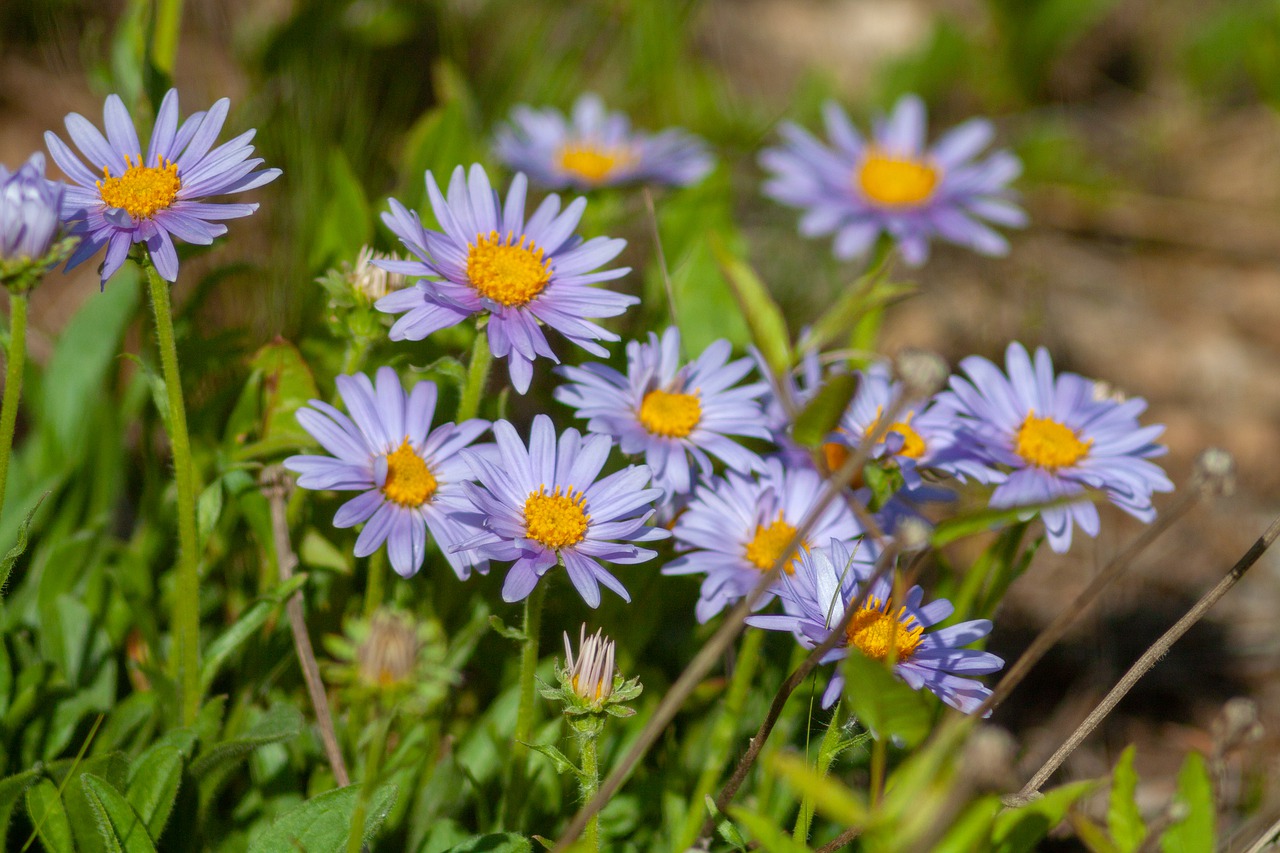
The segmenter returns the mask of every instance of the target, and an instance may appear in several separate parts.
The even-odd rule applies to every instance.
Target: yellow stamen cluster
[[[550,281],[553,271],[545,258],[543,249],[537,247],[531,239],[522,235],[518,241],[510,231],[504,238],[495,231],[491,231],[486,235],[478,235],[468,252],[467,267],[468,281],[480,295],[508,307],[523,306],[540,294]]]
[[[104,178],[97,183],[100,195],[106,206],[125,210],[134,220],[151,218],[155,213],[172,206],[182,185],[177,173],[177,164],[166,161],[161,155],[157,155],[157,165],[153,167],[143,166],[143,157],[139,153],[136,166],[127,154],[125,158],[128,169],[119,177],[112,177],[107,168],[103,168]]]
[[[688,437],[700,421],[703,414],[698,394],[671,393],[661,390],[654,390],[647,393],[642,401],[638,416],[641,424],[651,433],[659,436],[681,438]]]
[[[846,629],[848,644],[857,648],[865,655],[874,660],[883,662],[889,658],[891,651],[898,662],[909,660],[922,642],[923,629],[903,607],[893,612],[892,601],[882,602],[872,595],[854,615]]]
[[[635,163],[636,157],[632,151],[624,147],[603,147],[587,142],[571,142],[560,149],[558,158],[561,169],[580,178],[588,184],[600,184],[616,171]]]
[[[404,507],[418,507],[430,500],[438,487],[438,483],[426,463],[411,446],[407,437],[401,446],[386,457],[387,472],[384,484],[381,490],[387,499]]]
[[[590,517],[584,508],[586,496],[571,488],[562,495],[562,487],[558,486],[548,495],[544,484],[535,492],[530,493],[525,503],[524,510],[527,536],[549,548],[557,549],[573,545],[584,540]]]
[[[940,172],[934,165],[914,159],[892,156],[874,148],[869,148],[855,175],[856,185],[870,201],[885,207],[909,207],[921,205],[931,197],[940,179]]]
[[[904,419],[893,423],[887,428],[884,435],[881,439],[882,444],[892,432],[903,437],[903,445],[896,455],[904,456],[915,459],[921,458],[927,449],[924,439],[914,428],[911,424],[915,411],[908,411]],[[870,424],[866,431],[867,436],[873,434],[879,425],[879,413],[877,419]]]
[[[1015,435],[1014,451],[1029,464],[1051,470],[1074,465],[1088,453],[1093,441],[1082,442],[1071,428],[1050,418],[1038,418],[1031,410]]]
[[[796,534],[796,528],[784,520],[782,511],[778,511],[777,519],[768,525],[757,525],[755,535],[745,548],[745,558],[762,572],[770,570]],[[794,573],[794,559],[799,554],[793,553],[788,561],[784,564],[783,569],[788,575]],[[807,550],[809,545],[802,542],[801,547]]]

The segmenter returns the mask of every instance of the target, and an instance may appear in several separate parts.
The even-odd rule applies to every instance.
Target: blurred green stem
[[[871,307],[858,317],[851,336],[850,345],[855,351],[875,352],[877,340],[884,317],[885,307],[882,303]],[[864,275],[873,275],[883,267],[891,262],[895,244],[892,239],[886,235],[881,235],[872,250]]]
[[[472,349],[465,385],[459,405],[456,422],[460,423],[477,416],[481,396],[486,386],[492,362],[492,357],[487,338],[487,328],[477,328],[477,333]]]
[[[837,701],[825,733],[821,741],[815,769],[822,776],[826,776],[836,756],[841,725],[840,718],[843,702]],[[803,797],[793,832],[793,840],[802,844],[807,844],[815,808],[813,795],[807,792]]]
[[[707,753],[685,816],[677,849],[684,850],[696,843],[706,810],[706,798],[713,790],[722,773],[729,752],[742,719],[742,713],[758,664],[765,635],[765,631],[749,629],[745,632],[724,704],[711,735]]]
[[[199,558],[196,528],[196,487],[176,347],[170,298],[170,285],[160,275],[145,252],[139,261],[146,274],[156,323],[157,344],[160,353],[167,400],[169,429],[176,483],[179,543],[176,588],[174,592],[173,629],[178,650],[172,666],[178,689],[181,725],[188,726],[195,722],[200,705],[199,654]]]
[[[173,76],[183,10],[183,0],[157,0],[152,41],[151,57],[155,67],[170,77]]]
[[[370,555],[367,565],[367,577],[364,607],[364,615],[367,619],[381,606],[385,598],[386,576],[386,569],[387,565],[385,549],[380,548]]]
[[[368,805],[377,786],[391,723],[391,717],[377,723],[370,743],[364,769],[364,777],[349,832],[346,848],[347,853],[361,853],[364,839],[364,829],[367,817]]]
[[[524,780],[528,751],[526,744],[532,742],[535,716],[536,671],[539,659],[539,639],[541,618],[546,595],[547,580],[543,579],[524,601],[523,639],[519,680],[519,702],[514,739],[509,756],[499,820],[504,829],[519,812],[525,787]]]
[[[887,761],[887,740],[883,734],[878,734],[872,742],[870,766],[870,801],[873,808],[878,806],[883,794]]]
[[[599,789],[598,732],[585,732],[579,735],[579,742],[581,757],[580,802],[585,803],[590,802]],[[591,817],[584,830],[583,836],[584,844],[588,851],[600,851],[599,828],[599,814]]]
[[[363,367],[371,342],[368,338],[361,336],[356,336],[347,345],[341,370],[343,375],[353,375]]]
[[[28,295],[24,292],[10,291],[10,337],[8,348],[3,402],[0,408],[0,517],[2,517],[5,490],[7,483],[7,474],[15,430],[17,413],[21,392],[26,353],[26,336]]]

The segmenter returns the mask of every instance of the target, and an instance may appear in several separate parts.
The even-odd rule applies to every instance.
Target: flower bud
[[[48,254],[59,229],[64,185],[44,178],[45,162],[42,154],[36,153],[13,173],[0,164],[0,261],[38,261]]]

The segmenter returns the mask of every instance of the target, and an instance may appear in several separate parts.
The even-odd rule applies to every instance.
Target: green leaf
[[[1095,780],[1086,780],[1061,786],[1048,792],[1042,797],[1016,809],[1007,809],[997,815],[992,835],[993,853],[1030,853],[1064,819],[1071,806],[1098,787],[1099,782]]]
[[[107,782],[87,772],[81,777],[88,800],[95,814],[99,831],[110,853],[154,853],[155,847],[147,832],[143,821],[124,797]]]
[[[292,705],[279,704],[273,706],[247,731],[240,737],[222,742],[212,747],[198,758],[191,767],[191,775],[196,778],[202,778],[218,768],[244,758],[251,752],[261,746],[293,739],[302,731],[303,719],[300,711]]]
[[[314,269],[320,269],[328,262],[337,258],[354,257],[362,246],[373,241],[373,221],[370,206],[360,182],[343,151],[336,146],[330,149],[328,168],[326,174],[326,188],[330,198],[320,219],[318,231],[313,237],[307,265]]]
[[[1216,848],[1215,827],[1216,807],[1213,792],[1213,787],[1202,756],[1193,752],[1188,755],[1178,775],[1177,802],[1187,809],[1187,815],[1168,829],[1160,839],[1161,849],[1167,853],[1195,853],[1199,851],[1212,850]]]
[[[1107,814],[1107,826],[1112,839],[1121,851],[1135,851],[1146,837],[1147,829],[1137,806],[1135,797],[1138,778],[1134,769],[1135,747],[1131,745],[1124,750],[1114,770]]]
[[[710,245],[746,320],[754,342],[775,376],[786,375],[794,361],[786,322],[781,309],[773,299],[767,288],[747,263],[730,253],[723,241],[713,233]]]
[[[51,853],[75,853],[71,825],[64,805],[57,788],[51,780],[45,779],[26,790],[26,805],[29,818],[44,848]]]
[[[221,514],[223,506],[223,486],[220,478],[210,483],[202,492],[198,499],[196,508],[198,540],[202,551]]]
[[[529,839],[515,833],[496,833],[475,837],[449,848],[443,853],[532,853],[532,845]]]
[[[0,847],[4,847],[4,842],[7,837],[9,825],[14,807],[25,792],[40,780],[40,774],[34,770],[29,770],[0,780]]]
[[[154,839],[159,839],[177,798],[183,773],[184,754],[176,745],[163,745],[149,750],[134,763],[126,794],[129,803],[144,823],[149,834]]]
[[[825,380],[817,393],[801,411],[797,417],[793,432],[794,440],[803,446],[819,447],[835,429],[855,394],[858,386],[857,378],[852,374],[834,374]]]
[[[19,526],[17,542],[0,560],[0,595],[1,597],[14,565],[20,556],[25,552],[28,542],[29,529],[33,518],[43,501],[49,496],[50,492],[46,490],[28,512]]]
[[[304,586],[307,580],[307,575],[295,575],[267,595],[257,601],[242,613],[239,619],[214,640],[205,650],[201,673],[202,692],[207,692],[224,663],[247,639],[258,631],[289,596]]]
[[[771,820],[764,816],[740,807],[730,808],[730,815],[745,827],[762,849],[777,853],[812,853],[811,848],[794,840]]]
[[[884,663],[870,659],[853,649],[844,663],[846,683],[857,687],[847,693],[846,699],[854,716],[880,737],[899,737],[907,747],[914,747],[926,737],[931,729],[933,714],[927,700],[921,692],[914,690],[891,673]]]
[[[996,795],[988,795],[979,798],[968,805],[963,812],[951,825],[943,837],[930,847],[930,853],[984,853],[990,849],[990,837],[993,822],[1001,808],[1000,798]]]
[[[342,551],[314,529],[308,528],[304,534],[298,548],[299,564],[309,569],[325,569],[345,574],[352,573],[352,557],[350,553]]]
[[[554,746],[546,744],[530,743],[525,746],[545,756],[551,760],[557,773],[562,775],[568,773],[572,773],[585,780],[585,774],[573,762]]]
[[[785,753],[767,754],[764,762],[767,769],[783,778],[802,795],[811,799],[818,812],[845,826],[865,825],[869,818],[868,807],[858,794],[834,779],[818,773],[799,756]]]
[[[233,456],[238,461],[267,457],[314,445],[314,440],[296,420],[296,411],[311,400],[320,397],[311,369],[296,347],[290,342],[278,338],[257,351],[250,361],[250,371],[261,376],[261,434],[258,441],[239,448]]]
[[[362,786],[357,784],[327,792],[311,799],[292,809],[273,822],[270,828],[251,842],[248,849],[249,853],[296,853],[300,851],[340,851],[345,849]],[[387,784],[375,790],[368,804],[363,832],[364,842],[371,840],[386,818],[396,800],[397,790],[395,784]]]
[[[526,638],[525,632],[521,629],[507,625],[497,614],[488,616],[488,622],[495,632],[504,638],[519,643],[523,643]]]
[[[729,286],[716,263],[706,238],[701,236],[690,244],[686,251],[676,256],[677,260],[670,271],[671,286],[674,296],[677,324],[682,336],[682,344],[686,352],[698,353],[722,337],[739,347],[751,342],[751,331]]]

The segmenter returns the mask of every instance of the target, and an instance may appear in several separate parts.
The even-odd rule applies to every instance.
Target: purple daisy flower
[[[25,260],[38,261],[48,253],[57,234],[60,222],[60,213],[66,185],[45,179],[45,161],[42,154],[35,153],[13,173],[0,163],[0,262]]]
[[[781,127],[785,145],[763,151],[759,162],[773,175],[764,185],[764,193],[780,203],[806,210],[800,221],[800,232],[808,238],[834,233],[834,255],[843,260],[865,255],[882,231],[894,240],[907,263],[917,267],[929,257],[929,240],[935,236],[991,256],[1008,252],[1007,240],[982,221],[1018,228],[1026,224],[1026,214],[1014,204],[1008,184],[1020,174],[1021,164],[1013,154],[1000,150],[980,161],[973,159],[995,136],[991,122],[974,118],[945,133],[932,147],[926,148],[926,117],[923,102],[916,96],[903,96],[887,119],[876,121],[870,142],[863,139],[839,105],[829,101],[824,107],[825,125],[833,147],[829,147],[790,122]]]
[[[318,490],[360,490],[364,493],[343,504],[335,516],[334,525],[344,529],[366,521],[354,547],[355,557],[366,557],[386,542],[391,564],[400,576],[412,576],[422,567],[428,530],[460,580],[469,577],[472,567],[487,573],[487,562],[481,555],[454,547],[476,533],[464,520],[471,507],[462,488],[473,472],[459,451],[474,441],[490,426],[480,418],[430,429],[438,397],[434,382],[420,380],[407,396],[394,369],[379,367],[374,384],[365,374],[337,377],[337,386],[351,418],[320,399],[297,411],[298,422],[333,456],[297,455],[285,459],[285,467],[299,474],[298,486]]]
[[[1144,522],[1155,518],[1152,493],[1172,491],[1173,485],[1161,469],[1147,460],[1164,454],[1168,449],[1154,441],[1165,430],[1162,425],[1142,427],[1137,420],[1147,403],[1139,397],[1119,402],[1098,392],[1099,384],[1071,372],[1055,376],[1050,357],[1044,347],[1036,350],[1034,364],[1022,344],[1014,342],[1006,350],[1007,377],[989,360],[974,356],[960,362],[968,378],[952,377],[949,391],[939,395],[939,403],[950,408],[960,420],[960,439],[976,457],[1005,471],[991,481],[999,483],[990,500],[993,507],[1035,506],[1085,494],[1087,489],[1101,490],[1112,503]],[[1052,550],[1063,553],[1071,546],[1073,520],[1088,536],[1097,536],[1100,524],[1096,505],[1088,499],[1040,510]]]
[[[550,189],[572,188],[582,190],[633,183],[643,183],[668,186],[686,186],[701,180],[715,164],[704,141],[680,129],[670,129],[654,134],[633,130],[627,117],[619,112],[606,112],[599,96],[584,93],[574,105],[571,122],[555,109],[534,109],[521,104],[512,111],[511,125],[502,125],[496,133],[495,154],[510,168],[528,174],[535,183]]]
[[[679,330],[670,326],[660,338],[651,332],[648,343],[633,341],[626,346],[628,367],[626,375],[598,362],[559,370],[572,383],[555,389],[555,399],[578,410],[577,416],[589,418],[588,431],[616,438],[624,454],[645,454],[645,462],[653,472],[653,482],[670,496],[688,493],[692,487],[689,459],[690,455],[704,475],[712,474],[711,453],[739,472],[764,469],[762,459],[727,436],[736,435],[769,439],[771,434],[761,422],[761,409],[755,401],[768,390],[762,382],[732,388],[753,369],[749,358],[727,363],[732,347],[726,339],[713,343],[694,361],[681,366]]]
[[[971,457],[956,440],[957,418],[949,407],[932,405],[928,399],[899,401],[903,393],[903,383],[892,379],[888,365],[877,361],[864,371],[858,371],[859,388],[835,431],[823,447],[829,470],[836,470],[878,425],[885,411],[898,406],[897,418],[887,429],[879,444],[869,453],[869,458],[889,460],[898,466],[907,489],[919,489],[922,484],[919,469],[926,468],[942,471],[963,479],[971,477],[981,482],[988,482],[998,474],[979,459]]]
[[[494,356],[507,357],[511,380],[518,393],[525,393],[532,378],[532,360],[539,355],[558,362],[540,326],[546,324],[595,356],[606,357],[608,353],[595,340],[616,341],[619,337],[587,319],[620,315],[639,299],[588,286],[624,276],[629,267],[591,272],[619,255],[626,241],[601,237],[584,242],[573,234],[587,203],[578,197],[561,213],[558,195],[548,196],[526,222],[524,215],[527,182],[523,174],[517,174],[502,204],[481,165],[473,165],[467,178],[462,166],[454,170],[445,201],[430,171],[425,178],[432,207],[444,233],[424,229],[416,212],[410,211],[393,198],[383,220],[417,260],[380,260],[376,264],[392,272],[428,279],[378,300],[376,307],[385,313],[402,314],[389,332],[392,340],[418,340],[484,311],[488,316],[487,335]]]
[[[751,478],[729,471],[725,478],[705,481],[696,488],[687,510],[678,518],[672,533],[686,552],[662,569],[664,575],[705,573],[695,614],[702,623],[749,593],[758,583],[761,573],[770,570],[822,494],[823,477],[811,467],[785,467],[777,457],[766,459],[764,474]],[[823,511],[808,533],[801,550],[807,550],[811,544],[831,539],[852,540],[863,533],[858,523],[844,501],[834,501]],[[794,570],[794,558],[784,566],[784,574]],[[763,607],[773,596],[763,595],[757,606]]]
[[[912,586],[901,605],[894,601],[892,578],[880,577],[845,629],[846,639],[822,657],[822,664],[846,659],[852,646],[873,660],[886,661],[893,655],[895,673],[914,689],[927,688],[948,704],[966,713],[974,713],[991,691],[970,676],[994,673],[1003,667],[1003,660],[990,652],[960,648],[988,635],[993,624],[988,620],[973,620],[932,631],[926,630],[951,616],[954,606],[943,598],[924,604],[922,587]],[[779,592],[789,611],[784,615],[755,615],[747,618],[748,624],[765,629],[792,632],[803,647],[812,649],[823,643],[831,633],[831,626],[842,621],[847,608],[861,598],[863,586],[870,578],[874,560],[858,554],[870,546],[859,542],[852,550],[842,542],[832,541],[826,549],[815,549],[802,555],[793,573],[786,576]],[[822,707],[830,708],[844,691],[844,677],[837,669],[822,696]]]
[[[583,436],[575,429],[566,429],[557,440],[550,417],[535,416],[527,449],[510,422],[495,422],[496,452],[465,452],[480,484],[465,486],[486,531],[455,547],[474,548],[490,559],[515,562],[506,577],[502,594],[507,603],[526,599],[541,577],[560,563],[585,602],[593,609],[601,604],[600,583],[630,602],[628,591],[599,561],[633,565],[653,558],[657,552],[633,544],[668,538],[669,531],[645,525],[654,512],[652,503],[663,495],[660,489],[647,488],[651,475],[647,465],[632,466],[597,480],[611,450],[610,438],[600,435]]]
[[[196,112],[179,125],[178,94],[171,88],[162,100],[145,156],[131,118],[119,96],[109,95],[104,106],[105,137],[87,119],[73,112],[64,119],[69,136],[94,168],[88,168],[53,132],[45,132],[45,141],[55,162],[75,184],[66,190],[62,216],[72,225],[71,234],[83,237],[80,245],[68,261],[68,270],[106,248],[106,257],[100,272],[103,284],[122,266],[133,243],[145,243],[160,276],[171,282],[177,279],[179,264],[172,237],[205,246],[228,230],[219,220],[249,216],[259,205],[206,202],[206,198],[258,188],[281,175],[279,168],[254,171],[263,161],[252,156],[253,129],[213,149],[231,103],[221,98],[206,112]]]

